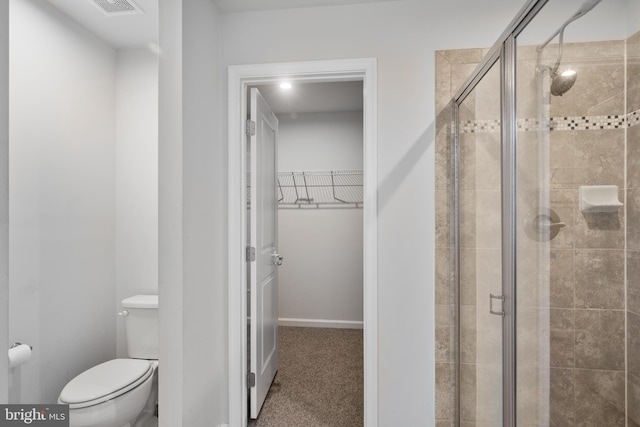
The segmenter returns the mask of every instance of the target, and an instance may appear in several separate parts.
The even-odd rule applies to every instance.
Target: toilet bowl
[[[114,359],[96,366],[82,373],[69,382],[62,391],[58,400],[58,404],[69,404],[70,427],[131,427],[143,411],[151,395],[152,385],[158,362],[135,359]]]
[[[157,399],[157,382],[158,300],[156,295],[139,295],[122,300],[123,311],[119,314],[125,318],[125,327],[127,342],[127,352],[131,359],[113,359],[95,366],[76,376],[64,387],[59,396],[58,403],[69,405],[69,427],[142,427],[151,417],[155,410]]]

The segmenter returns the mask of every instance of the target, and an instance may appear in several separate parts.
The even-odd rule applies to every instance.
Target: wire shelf
[[[310,208],[333,207],[344,207],[361,208],[363,204],[363,170],[336,170],[334,171],[291,171],[278,173],[278,200],[280,208]]]

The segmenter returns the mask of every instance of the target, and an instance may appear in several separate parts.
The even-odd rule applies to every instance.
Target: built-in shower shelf
[[[579,206],[581,212],[615,212],[624,204],[618,200],[618,187],[615,185],[596,185],[592,186],[581,186],[579,189]]]
[[[334,170],[332,171],[291,171],[278,173],[278,203],[280,208],[305,208],[344,207],[361,208],[363,203],[363,170]]]

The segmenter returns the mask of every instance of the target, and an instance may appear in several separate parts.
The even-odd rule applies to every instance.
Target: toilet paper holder
[[[33,348],[31,345],[15,342],[9,349],[7,352],[8,358],[8,367],[11,369],[16,368],[26,363],[31,359]]]

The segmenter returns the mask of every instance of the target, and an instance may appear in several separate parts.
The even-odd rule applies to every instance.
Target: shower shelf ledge
[[[618,189],[617,185],[596,185],[592,186],[581,186],[579,189],[579,195],[580,211],[586,213],[594,213],[615,212],[624,205],[618,199]]]

